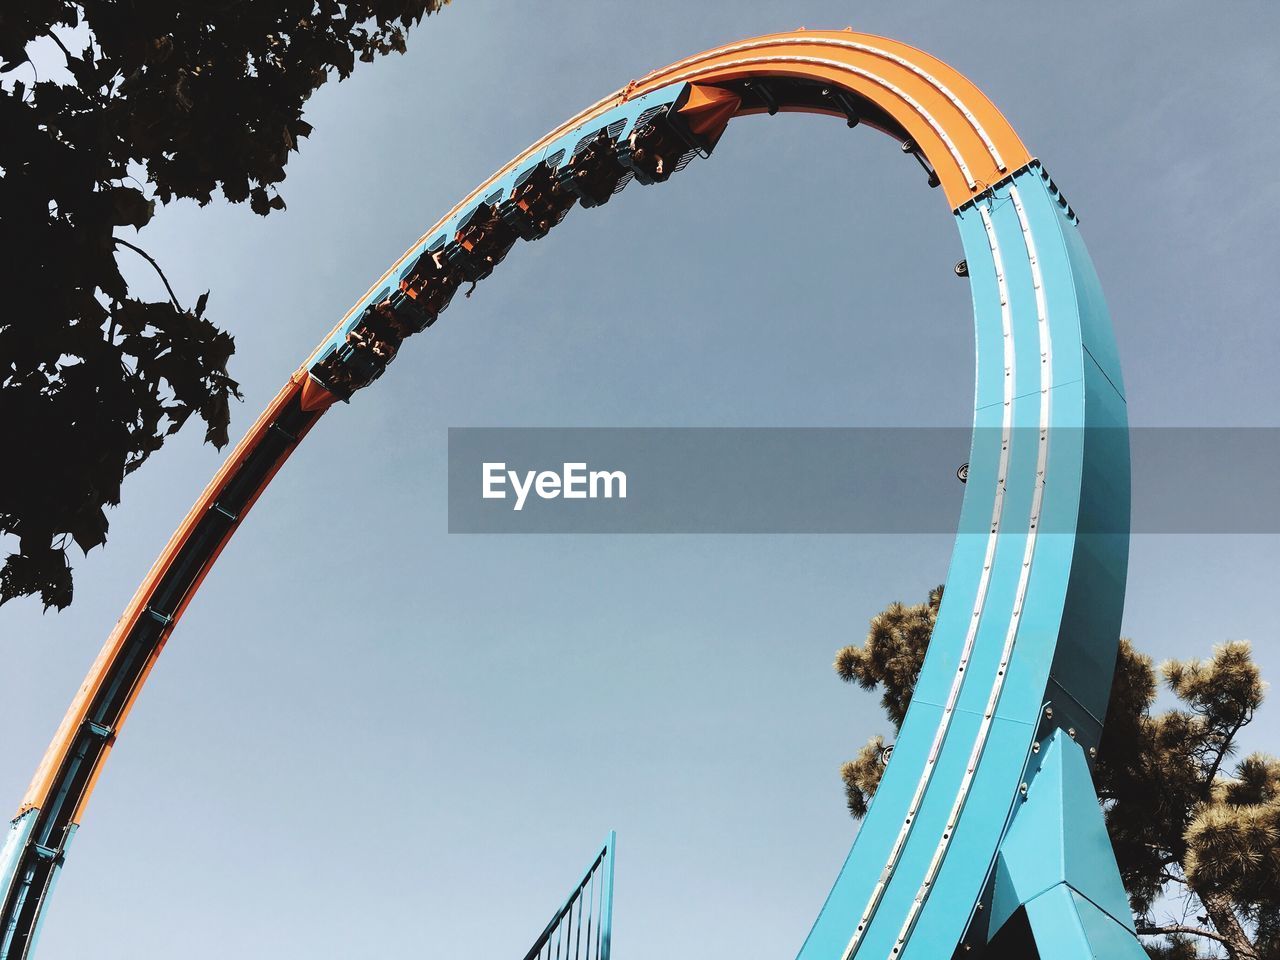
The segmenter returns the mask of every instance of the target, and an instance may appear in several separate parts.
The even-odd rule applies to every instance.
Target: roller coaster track
[[[1087,764],[1100,735],[1116,650],[1128,555],[1129,467],[1123,386],[1108,314],[1070,205],[998,111],[975,86],[947,65],[900,42],[844,31],[783,33],[710,50],[651,73],[582,111],[525,150],[450,210],[369,289],[282,388],[201,495],[148,574],[94,662],[33,778],[0,853],[0,960],[30,957],[50,892],[107,756],[156,659],[208,570],[277,471],[335,400],[348,400],[379,377],[407,338],[431,326],[459,288],[486,278],[518,241],[543,238],[574,206],[599,207],[630,182],[662,183],[697,156],[710,156],[730,119],[792,110],[832,116],[894,136],[944,194],[960,229],[974,304],[977,365],[973,444],[960,524],[934,638],[895,750],[857,840],[800,952],[801,960],[932,958],[1013,948],[1045,957],[1142,957],[1088,781]]]

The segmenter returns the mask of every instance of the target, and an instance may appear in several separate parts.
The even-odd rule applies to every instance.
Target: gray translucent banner
[[[949,533],[959,529],[965,483],[959,478],[974,446],[1000,442],[998,431],[974,437],[970,428],[450,428],[448,442],[448,519],[450,533]],[[1129,431],[1133,476],[1133,533],[1280,533],[1280,428],[1136,428]],[[1124,442],[1123,432],[1102,429],[1074,437],[1056,429],[1057,449]],[[1036,430],[1014,430],[1011,446],[1015,460],[1034,450]],[[991,515],[978,510],[967,523],[982,533]],[[993,482],[975,472],[970,482]]]

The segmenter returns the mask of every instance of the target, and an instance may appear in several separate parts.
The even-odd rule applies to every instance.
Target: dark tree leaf
[[[128,187],[111,187],[105,193],[110,199],[113,211],[113,224],[122,226],[126,225],[141,229],[149,222],[155,211],[155,201],[148,200],[141,190]]]

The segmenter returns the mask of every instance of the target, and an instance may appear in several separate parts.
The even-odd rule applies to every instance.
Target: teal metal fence
[[[611,947],[614,868],[616,833],[611,831],[603,846],[597,854],[585,873],[526,954],[523,960],[609,960]]]

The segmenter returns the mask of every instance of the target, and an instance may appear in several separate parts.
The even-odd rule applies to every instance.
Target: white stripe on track
[[[945,827],[923,882],[916,894],[890,955],[890,960],[896,960],[907,942],[939,871],[956,828],[987,742],[1014,648],[1024,606],[1040,524],[1047,467],[1052,376],[1052,348],[1042,276],[1033,235],[1017,187],[1011,185],[1009,194],[1018,218],[1031,271],[1035,296],[1040,349],[1040,397],[1037,469],[1026,544],[1014,603],[998,668],[966,770]],[[994,232],[987,206],[979,206],[990,241],[994,243]]]

